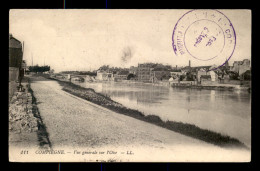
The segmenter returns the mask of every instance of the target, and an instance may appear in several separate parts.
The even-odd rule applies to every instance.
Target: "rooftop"
[[[9,48],[22,48],[22,45],[20,41],[15,38],[10,34],[9,35]]]

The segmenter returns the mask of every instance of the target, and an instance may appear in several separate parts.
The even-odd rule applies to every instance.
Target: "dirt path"
[[[53,149],[60,149],[64,148],[72,150],[75,149],[90,149],[94,150],[115,149],[120,150],[125,152],[129,150],[133,151],[134,155],[129,156],[125,155],[117,156],[120,160],[127,161],[227,161],[232,161],[236,160],[243,161],[250,161],[250,152],[243,150],[227,150],[174,132],[133,118],[127,116],[121,115],[103,108],[64,92],[56,81],[36,78],[32,78],[31,87],[37,100],[40,114],[49,134],[49,138]],[[95,157],[89,156],[83,160],[93,161]],[[69,161],[84,159],[75,157],[67,160]]]

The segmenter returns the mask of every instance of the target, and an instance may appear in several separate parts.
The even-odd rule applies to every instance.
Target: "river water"
[[[110,96],[113,100],[118,102],[129,108],[136,109],[147,115],[151,114],[159,116],[164,121],[169,120],[193,124],[201,128],[210,130],[239,139],[242,142],[249,147],[251,147],[251,94],[246,91],[232,91],[204,90],[175,88],[142,83],[105,82],[95,82],[91,83],[87,82],[82,83],[76,82],[75,83],[87,88],[92,88],[97,92]]]

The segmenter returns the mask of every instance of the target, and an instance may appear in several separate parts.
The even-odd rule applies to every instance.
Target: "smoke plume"
[[[122,50],[121,62],[122,61],[124,63],[128,63],[131,59],[133,56],[133,48],[132,48],[128,46],[126,47]]]

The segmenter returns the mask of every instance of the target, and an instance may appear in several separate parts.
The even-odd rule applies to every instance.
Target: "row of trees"
[[[108,72],[109,71],[115,74],[116,73],[120,71],[124,71],[129,69],[127,68],[115,67],[111,67],[108,65],[105,65],[101,66],[98,70],[104,71]]]
[[[34,65],[36,66],[31,66],[27,69],[29,69],[29,72],[41,72],[39,73],[50,71],[50,66],[46,65],[47,66],[42,66]]]
[[[88,71],[63,71],[59,73],[65,74],[69,74],[82,75],[96,76],[96,72],[92,71],[94,72]]]

